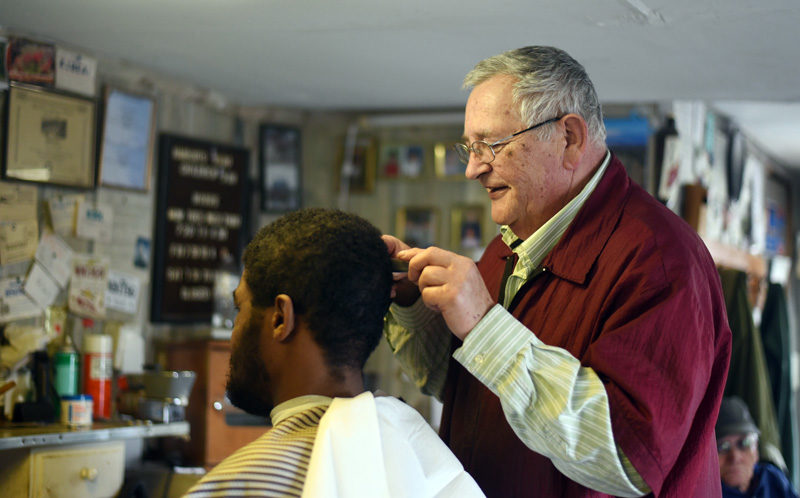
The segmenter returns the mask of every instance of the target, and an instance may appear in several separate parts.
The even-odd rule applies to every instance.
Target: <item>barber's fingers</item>
[[[397,257],[397,253],[401,251],[410,249],[410,246],[405,243],[396,237],[388,234],[385,234],[381,236],[384,242],[391,257]]]
[[[454,266],[454,262],[463,257],[456,254],[437,247],[432,246],[425,249],[420,249],[416,248],[408,251],[401,251],[398,255],[399,258],[409,261],[409,279],[413,281],[417,281],[424,270],[429,267],[438,266],[447,268]],[[468,261],[470,261],[466,258],[462,258]]]

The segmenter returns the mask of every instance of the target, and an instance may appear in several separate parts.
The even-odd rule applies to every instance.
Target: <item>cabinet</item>
[[[196,372],[196,380],[191,392],[187,412],[187,420],[190,424],[190,441],[177,441],[181,452],[189,464],[213,467],[237,449],[256,439],[268,429],[266,417],[261,419],[251,417],[231,405],[225,395],[231,344],[227,341],[209,340],[195,340],[183,342],[169,343],[164,345],[164,363],[166,368],[174,370],[192,370]]]
[[[0,480],[5,496],[56,497],[62,496],[105,497],[116,495],[122,486],[124,475],[124,443],[120,441],[62,446],[51,446],[40,448],[3,451],[0,455]]]

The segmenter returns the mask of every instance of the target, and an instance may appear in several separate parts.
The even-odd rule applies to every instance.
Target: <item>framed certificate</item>
[[[103,126],[99,163],[99,185],[147,192],[150,186],[153,147],[155,132],[156,104],[154,98],[127,92],[113,88],[107,88],[105,94]]]
[[[2,172],[4,178],[82,188],[94,188],[94,166],[96,105],[93,99],[70,96],[37,88],[12,83],[8,91],[5,159]]]

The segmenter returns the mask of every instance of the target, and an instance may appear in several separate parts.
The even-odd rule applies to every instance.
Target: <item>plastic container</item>
[[[79,394],[79,360],[78,355],[73,346],[72,341],[70,336],[66,334],[64,343],[61,347],[55,354],[53,358],[54,370],[54,383],[55,389],[60,397],[69,396],[73,396]]]
[[[91,426],[93,418],[93,403],[92,396],[82,395],[66,396],[62,397],[61,402],[61,423],[69,427],[86,427]]]
[[[85,394],[90,395],[93,399],[93,415],[95,419],[111,419],[111,391],[113,358],[112,357],[112,337],[104,334],[86,334],[83,338],[83,390]]]

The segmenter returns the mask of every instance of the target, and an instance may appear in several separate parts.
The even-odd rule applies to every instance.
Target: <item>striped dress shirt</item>
[[[273,427],[253,442],[239,449],[215,467],[190,489],[186,496],[195,498],[237,496],[286,497],[301,497],[309,463],[320,421],[332,400],[323,396],[301,396],[278,405],[271,412]]]

